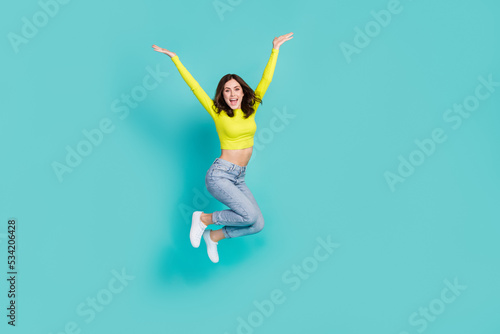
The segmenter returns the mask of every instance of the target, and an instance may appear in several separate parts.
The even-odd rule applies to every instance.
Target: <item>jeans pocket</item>
[[[230,167],[228,166],[216,163],[216,164],[213,165],[214,172],[215,171],[219,171],[228,172],[230,169]]]

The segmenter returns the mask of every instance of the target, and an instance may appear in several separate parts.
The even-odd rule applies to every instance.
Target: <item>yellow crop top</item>
[[[206,93],[183,65],[180,61],[178,55],[171,58],[185,81],[189,86],[194,94],[213,119],[220,139],[221,149],[227,149],[231,150],[247,148],[254,146],[254,135],[256,131],[255,115],[259,104],[257,101],[254,105],[254,113],[246,119],[244,119],[244,112],[240,109],[234,109],[234,117],[229,117],[224,110],[219,115],[213,110],[214,102]],[[267,64],[262,77],[255,91],[256,96],[262,99],[272,79],[276,63],[279,50],[273,48],[270,58]]]

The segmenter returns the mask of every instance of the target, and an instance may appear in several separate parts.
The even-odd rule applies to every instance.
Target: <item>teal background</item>
[[[2,70],[0,109],[1,176],[0,183],[0,314],[2,333],[341,333],[345,334],[496,333],[500,331],[499,209],[500,189],[500,86],[455,130],[442,118],[445,111],[474,93],[481,76],[500,82],[500,49],[498,45],[500,4],[492,0],[401,0],[402,11],[348,62],[339,45],[343,42],[353,44],[356,26],[362,28],[373,19],[370,12],[387,8],[388,1],[234,1],[220,19],[212,1],[72,1],[59,7],[58,12],[16,54],[7,34],[21,34],[24,16],[30,20],[41,8],[37,0],[4,3],[0,12]],[[281,46],[273,79],[256,118],[261,145],[249,162],[246,180],[264,214],[266,226],[259,234],[219,242],[220,263],[210,263],[203,244],[196,250],[189,243],[189,217],[194,210],[210,212],[227,208],[205,191],[204,176],[214,159],[221,155],[214,123],[184,82],[169,57],[152,50],[153,43],[177,53],[186,67],[212,98],[219,79],[227,73],[239,73],[255,90],[270,55],[273,38],[294,31],[294,38]],[[441,128],[448,138],[392,192],[383,174],[387,171],[397,173],[399,154],[406,158],[417,148],[414,140],[429,138],[434,128]],[[7,326],[6,243],[7,219],[18,219],[18,269],[17,327]],[[60,183],[51,164],[65,161],[67,144],[74,149],[85,138],[81,131],[94,129],[107,117],[115,128]],[[111,103],[142,83],[149,67],[166,73],[163,81],[121,119]],[[77,313],[78,306],[106,290],[115,270],[135,277],[91,320]],[[431,321],[419,315],[420,325],[409,323],[412,313],[437,305],[446,281],[455,279],[466,288]],[[311,260],[319,238],[328,238],[341,246],[305,278],[290,274],[291,267]],[[238,317],[246,319],[277,288],[286,299],[250,331],[239,329]],[[261,131],[269,131],[277,111],[295,116],[269,139]],[[282,277],[288,274],[301,284],[295,291]]]

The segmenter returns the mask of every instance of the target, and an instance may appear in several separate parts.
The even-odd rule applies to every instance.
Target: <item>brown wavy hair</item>
[[[216,89],[213,109],[218,115],[223,109],[229,117],[234,117],[234,112],[232,108],[227,104],[224,98],[223,93],[225,83],[232,79],[234,79],[239,83],[243,90],[244,95],[241,104],[241,108],[245,116],[243,117],[246,119],[255,112],[254,107],[255,103],[257,102],[262,104],[262,99],[256,96],[254,90],[239,76],[235,74],[227,74],[221,78]]]

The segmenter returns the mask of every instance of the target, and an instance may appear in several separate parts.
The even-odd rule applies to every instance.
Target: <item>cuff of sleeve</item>
[[[279,51],[279,49],[275,49],[273,46],[272,51],[274,53],[278,53]]]

